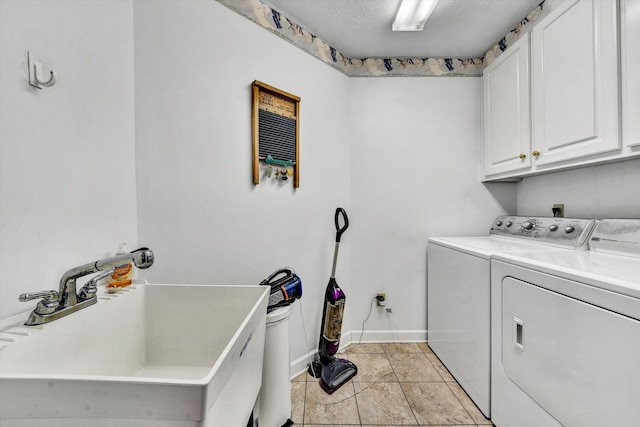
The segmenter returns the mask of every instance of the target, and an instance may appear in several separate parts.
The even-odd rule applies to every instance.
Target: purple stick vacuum
[[[320,338],[318,347],[319,359],[309,365],[308,372],[315,377],[320,377],[320,386],[329,394],[333,393],[357,374],[357,368],[355,364],[345,359],[336,358],[335,355],[339,348],[341,329],[346,296],[335,280],[335,276],[340,240],[342,235],[349,225],[347,214],[343,208],[337,208],[335,214],[336,237],[332,273],[325,292]],[[343,227],[340,226],[340,217],[342,217]]]

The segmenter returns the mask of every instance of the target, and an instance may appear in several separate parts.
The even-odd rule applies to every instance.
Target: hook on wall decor
[[[36,88],[41,89],[44,87],[50,87],[54,85],[57,81],[57,75],[55,71],[51,70],[48,79],[44,79],[42,75],[43,74],[42,67],[41,63],[32,58],[30,52],[27,52],[27,59],[29,82],[30,85]]]
[[[293,166],[294,162],[290,160],[284,160],[274,159],[271,155],[267,155],[265,159],[264,158],[265,163],[273,165],[288,166]]]

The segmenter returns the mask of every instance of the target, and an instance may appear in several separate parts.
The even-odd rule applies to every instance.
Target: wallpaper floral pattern
[[[513,29],[494,46],[486,52],[483,58],[464,59],[450,58],[352,58],[348,57],[341,52],[269,6],[265,4],[260,0],[215,0],[234,11],[293,44],[331,66],[351,77],[415,76],[480,76],[484,67],[488,65],[520,37],[520,35],[526,32],[531,24],[547,13],[544,0],[535,8]]]

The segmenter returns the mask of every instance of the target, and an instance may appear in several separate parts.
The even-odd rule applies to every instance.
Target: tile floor
[[[340,357],[353,361],[358,367],[359,374],[332,395],[327,394],[319,387],[318,380],[304,373],[292,380],[292,419],[296,425],[309,427],[376,426],[492,426],[491,421],[486,419],[431,350],[426,343],[398,343],[394,344],[351,344]]]

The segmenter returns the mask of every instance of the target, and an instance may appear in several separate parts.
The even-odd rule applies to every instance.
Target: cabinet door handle
[[[538,151],[533,151],[532,154],[534,157],[538,157],[540,154],[540,152]]]
[[[520,158],[518,159],[524,160],[526,158],[526,154],[522,153],[518,156]]]

